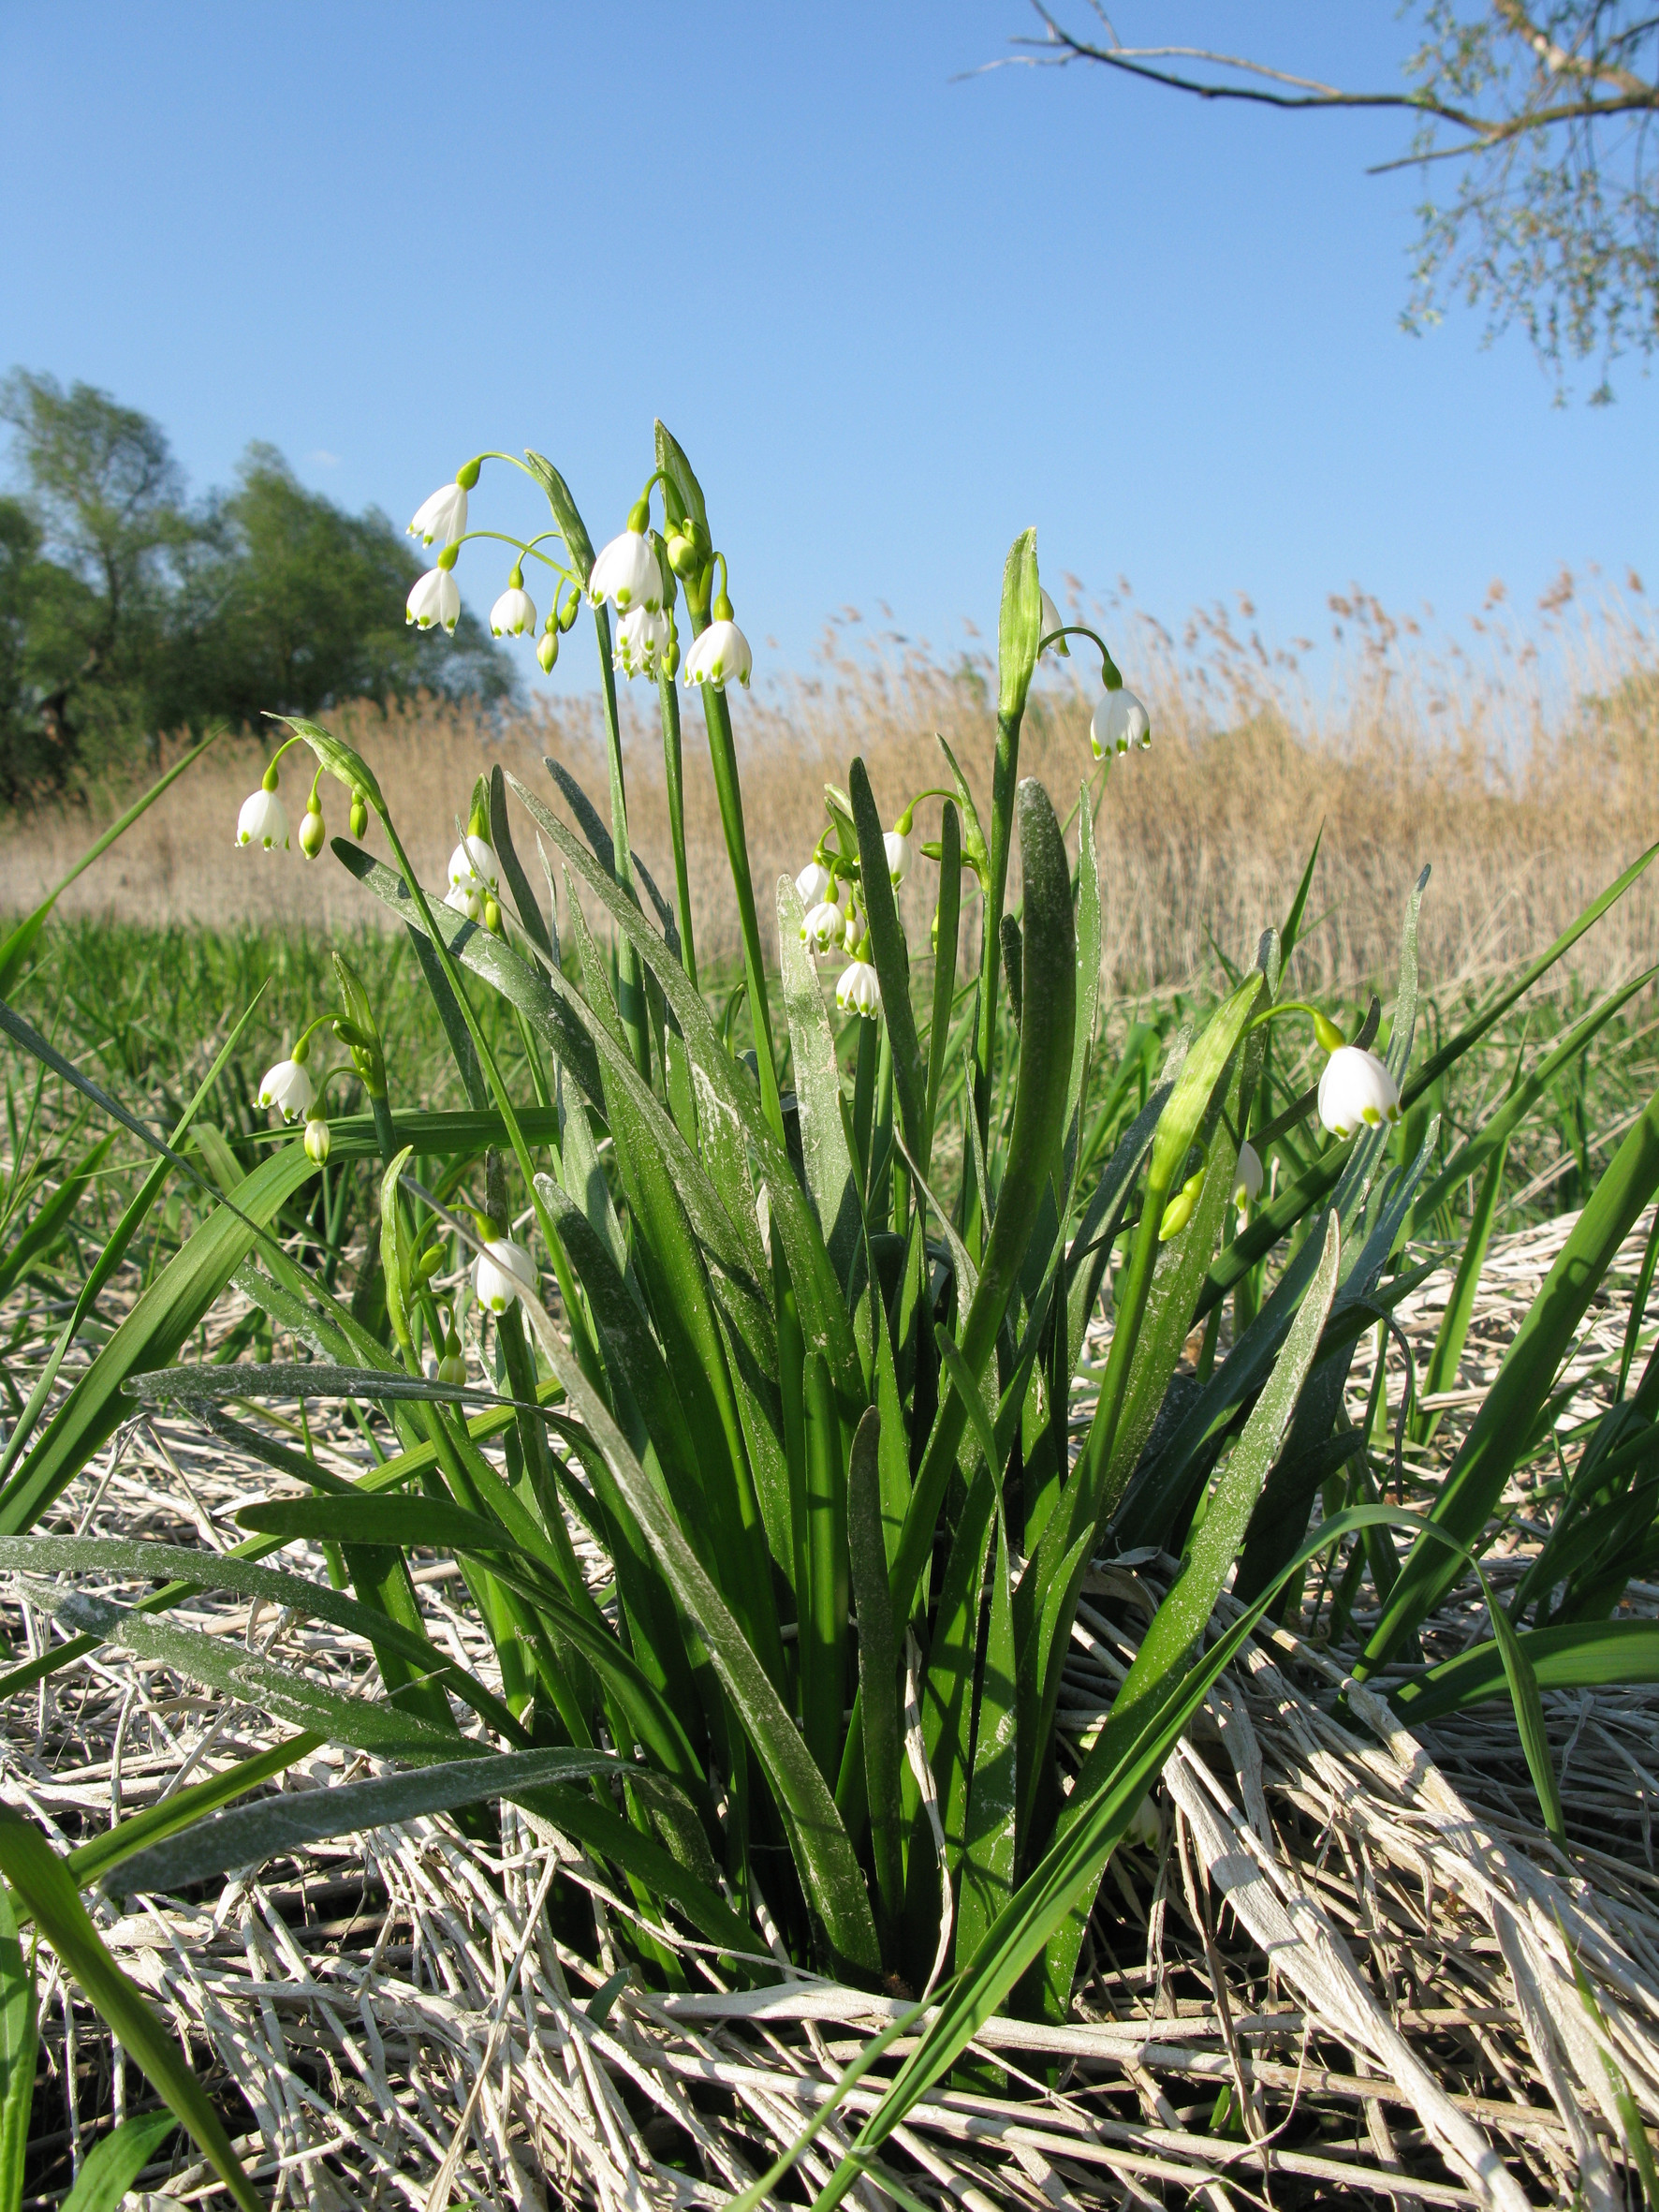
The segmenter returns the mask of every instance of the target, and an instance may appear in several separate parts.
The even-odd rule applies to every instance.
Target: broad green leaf
[[[63,2202],[62,2212],[118,2212],[125,2196],[179,2124],[170,2112],[131,2116],[121,2123],[112,2133],[96,2144],[84,2160],[74,2186]]]
[[[81,1903],[73,1880],[39,1832],[7,1808],[0,1818],[0,1866],[59,1957],[112,2032],[194,2139],[243,2212],[261,2212],[261,2201],[249,2183],[218,2115],[171,2038],[138,1989],[112,1958]]]

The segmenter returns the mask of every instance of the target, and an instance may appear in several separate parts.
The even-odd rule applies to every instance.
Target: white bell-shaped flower
[[[824,953],[843,944],[846,920],[840,906],[828,900],[815,904],[806,914],[800,931],[800,939],[815,953]]]
[[[1064,619],[1046,589],[1040,589],[1041,609],[1039,637],[1048,640],[1064,627]],[[1052,642],[1043,646],[1039,657],[1056,656],[1070,657],[1068,640],[1062,636],[1054,638]]]
[[[810,909],[825,900],[834,899],[834,880],[827,867],[814,859],[795,878],[795,888],[804,908]]]
[[[277,1107],[286,1122],[296,1121],[307,1113],[316,1096],[314,1084],[305,1066],[291,1057],[274,1064],[263,1076],[257,1096],[260,1108]]]
[[[1369,1050],[1345,1044],[1330,1054],[1318,1085],[1318,1115],[1325,1128],[1344,1139],[1361,1126],[1375,1127],[1400,1119],[1400,1093],[1394,1078],[1383,1061]]]
[[[481,921],[486,892],[476,885],[452,884],[445,896],[443,903],[448,908],[475,922]]]
[[[494,602],[490,614],[490,627],[494,637],[528,635],[535,632],[537,621],[537,610],[530,597],[521,584],[510,584]]]
[[[469,832],[452,851],[448,867],[448,879],[451,888],[481,893],[498,888],[497,857],[485,838],[475,832]]]
[[[435,567],[418,578],[409,593],[406,607],[406,622],[414,624],[423,630],[435,626],[452,633],[458,622],[461,610],[459,588],[452,570]]]
[[[609,598],[623,614],[638,605],[654,611],[661,607],[663,593],[660,565],[649,537],[640,531],[626,529],[604,547],[595,560],[588,581],[587,596],[595,607]]]
[[[1091,743],[1095,759],[1110,754],[1128,755],[1132,750],[1148,748],[1152,744],[1150,716],[1144,705],[1132,692],[1123,688],[1108,693],[1097,704],[1091,722]]]
[[[535,1296],[538,1287],[534,1260],[524,1247],[507,1238],[489,1239],[475,1261],[474,1283],[478,1305],[495,1316],[506,1312],[523,1291]]]
[[[1261,1160],[1254,1146],[1247,1140],[1240,1147],[1235,1172],[1234,1203],[1240,1205],[1254,1204],[1261,1190],[1264,1173]]]
[[[627,677],[654,674],[660,659],[668,655],[670,641],[669,617],[660,610],[639,605],[630,609],[618,625],[613,656],[614,664]]]
[[[235,842],[238,848],[256,844],[267,851],[279,847],[287,849],[289,843],[289,830],[286,810],[278,793],[261,787],[245,800],[240,811]]]
[[[865,1018],[874,1020],[878,1016],[881,1000],[879,980],[874,966],[867,960],[856,958],[843,973],[836,987],[837,1005],[844,1011],[855,1011]]]
[[[895,829],[884,833],[884,845],[891,883],[896,887],[903,883],[910,866],[910,848],[908,839],[902,831]]]
[[[684,682],[688,686],[707,681],[719,690],[734,678],[747,687],[752,668],[752,655],[747,640],[733,620],[726,619],[712,621],[692,646],[684,664]]]
[[[457,541],[465,533],[467,517],[467,491],[457,481],[452,480],[441,486],[421,504],[408,526],[408,534],[416,536],[427,546],[438,541],[448,544]]]

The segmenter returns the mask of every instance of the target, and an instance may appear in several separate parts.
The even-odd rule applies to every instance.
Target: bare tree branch
[[[1406,327],[1417,330],[1439,318],[1448,297],[1486,306],[1490,337],[1518,320],[1562,389],[1564,359],[1602,354],[1605,374],[1595,398],[1608,397],[1604,366],[1623,350],[1659,351],[1659,186],[1650,136],[1659,110],[1659,13],[1639,14],[1628,0],[1414,0],[1425,34],[1398,89],[1349,90],[1254,58],[1180,42],[1134,47],[1122,41],[1099,0],[1089,0],[1104,37],[1085,37],[1062,22],[1050,0],[1032,0],[1043,35],[1010,40],[1020,52],[1000,63],[1055,68],[1086,63],[1207,102],[1230,102],[1288,112],[1393,111],[1412,116],[1416,128],[1408,150],[1368,173],[1456,164],[1461,177],[1449,207],[1424,200]]]

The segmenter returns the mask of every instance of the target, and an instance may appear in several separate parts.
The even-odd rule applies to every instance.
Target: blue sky
[[[196,488],[228,480],[249,438],[277,443],[305,480],[353,509],[374,502],[400,520],[472,450],[535,444],[560,463],[598,539],[616,529],[650,465],[651,420],[661,412],[698,466],[759,665],[807,667],[826,617],[848,604],[947,651],[969,618],[989,633],[1006,542],[1035,521],[1045,576],[1070,569],[1101,592],[1126,573],[1140,603],[1174,625],[1197,603],[1248,590],[1269,640],[1324,633],[1326,595],[1358,581],[1390,606],[1473,612],[1496,575],[1529,606],[1563,563],[1659,573],[1659,391],[1633,362],[1616,372],[1616,406],[1562,409],[1519,335],[1483,351],[1479,321],[1461,312],[1421,341],[1401,334],[1417,176],[1366,177],[1365,164],[1401,150],[1402,125],[1382,118],[1288,118],[1194,103],[1088,70],[1004,69],[957,81],[1034,25],[1023,0],[595,7],[286,0],[280,7],[0,4],[0,179],[8,214],[1,361],[100,384],[161,420]],[[1127,0],[1114,17],[1124,37],[1209,37],[1311,72],[1391,84],[1411,35],[1388,0]],[[534,527],[535,507],[502,472],[475,504],[473,518]],[[497,561],[480,549],[460,572],[480,612],[501,586]]]

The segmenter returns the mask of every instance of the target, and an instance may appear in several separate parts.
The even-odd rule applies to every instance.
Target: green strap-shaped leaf
[[[1461,1547],[1475,1547],[1518,1459],[1529,1443],[1536,1419],[1584,1315],[1622,1242],[1659,1185],[1659,1099],[1657,1094],[1624,1138],[1542,1285],[1438,1491],[1431,1519]],[[1386,1603],[1358,1671],[1361,1675],[1385,1663],[1441,1600],[1460,1573],[1460,1555],[1419,1539]]]
[[[574,1409],[596,1442],[638,1525],[655,1546],[663,1571],[679,1602],[701,1636],[730,1703],[771,1782],[809,1903],[822,1920],[832,1953],[848,1968],[872,1974],[879,1970],[878,1948],[864,1880],[833,1799],[764,1668],[671,1512],[628,1448],[609,1411],[575,1364],[538,1300],[522,1301],[549,1364],[564,1383]]]
[[[883,1022],[891,1051],[893,1084],[907,1141],[924,1173],[929,1166],[925,1120],[927,1073],[918,1040],[911,1000],[908,951],[899,918],[886,854],[883,827],[862,758],[855,758],[849,770],[848,789],[858,835],[862,895],[881,991]]]
[[[1564,1690],[1659,1681],[1659,1622],[1622,1619],[1560,1624],[1523,1632],[1516,1639],[1541,1690]],[[1504,1694],[1507,1679],[1496,1644],[1483,1642],[1410,1680],[1392,1693],[1392,1703],[1409,1726],[1427,1724]]]
[[[121,1389],[128,1377],[170,1363],[253,1247],[258,1231],[317,1171],[296,1141],[264,1162],[238,1187],[236,1210],[215,1207],[143,1293],[53,1415],[0,1495],[0,1533],[13,1534],[30,1527],[118,1426],[126,1410]]]
[[[777,893],[780,960],[806,1179],[829,1256],[844,1291],[848,1287],[862,1232],[859,1198],[844,1116],[835,1043],[817,971],[800,936],[804,909],[790,878],[780,876]]]
[[[1056,1825],[1056,1836],[1065,1836],[1096,1793],[1128,1757],[1138,1730],[1174,1696],[1237,1555],[1270,1467],[1279,1455],[1317,1349],[1338,1280],[1341,1235],[1334,1216],[1329,1220],[1319,1263],[1267,1385],[1216,1484],[1182,1571],[1148,1629],[1101,1734],[1084,1760],[1070,1798]],[[1045,1968],[1049,2008],[1063,2010],[1069,1998],[1076,1961],[1103,1857],[1075,1911],[1050,1939]],[[1283,1572],[1267,1586],[1279,1587]]]
[[[507,778],[518,797],[653,971],[679,1025],[700,1084],[706,1084],[731,1125],[733,1170],[723,1176],[722,1202],[733,1217],[753,1208],[745,1154],[753,1152],[767,1187],[774,1232],[781,1233],[804,1330],[829,1361],[839,1390],[849,1406],[862,1402],[862,1379],[844,1293],[825,1247],[824,1236],[785,1150],[765,1118],[755,1084],[727,1051],[705,1001],[640,914],[571,833],[525,785]],[[712,1158],[723,1156],[724,1137],[718,1127],[704,1135],[704,1150]],[[552,989],[569,992],[562,977],[549,977]],[[590,1025],[594,1016],[577,1000],[578,1015]],[[710,1100],[699,1101],[699,1115],[708,1116]],[[734,1164],[744,1158],[741,1176]]]
[[[1076,953],[1068,860],[1052,806],[1041,786],[1030,779],[1020,785],[1020,821],[1025,892],[1025,1014],[1012,1121],[997,1214],[958,1348],[973,1379],[983,1373],[1004,1318],[1061,1143],[1075,1030]],[[918,1477],[893,1571],[892,1593],[896,1620],[909,1617],[971,1406],[954,1385],[946,1393]]]
[[[33,1962],[23,1957],[11,1894],[0,1887],[0,2212],[21,2212],[38,2046],[37,1992]]]
[[[902,1910],[903,1890],[901,1785],[903,1760],[899,1688],[899,1655],[888,1585],[888,1561],[882,1524],[879,1415],[874,1407],[865,1412],[853,1441],[849,1461],[847,1517],[852,1583],[858,1612],[859,1684],[863,1719],[866,1789],[877,1889],[889,1924]]]
[[[81,1901],[73,1880],[38,1831],[7,1809],[0,1818],[0,1867],[28,1907],[42,1933],[112,2032],[191,2135],[243,2212],[261,2212],[260,2199],[251,2186],[215,2109],[179,2050],[137,1987],[113,1960]]]
[[[179,2124],[170,2112],[131,2116],[95,2146],[84,2160],[72,2190],[63,2201],[62,2212],[119,2212],[123,2198]]]

